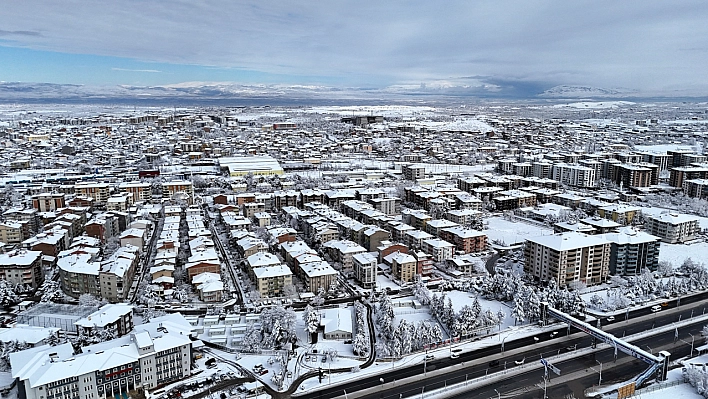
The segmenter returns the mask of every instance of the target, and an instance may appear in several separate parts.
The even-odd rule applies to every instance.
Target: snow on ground
[[[501,331],[514,325],[514,320],[510,315],[512,310],[507,304],[497,301],[493,301],[485,299],[481,296],[476,296],[480,304],[482,311],[486,311],[488,309],[497,314],[501,309],[505,314],[506,316],[503,321],[501,327]],[[446,292],[447,297],[451,298],[455,312],[459,312],[463,306],[472,304],[476,295],[466,292],[453,290]]]
[[[515,243],[523,243],[527,238],[553,234],[553,230],[536,226],[521,222],[511,222],[500,217],[485,219],[489,226],[484,232],[487,236],[490,243],[493,240],[501,240],[508,245],[511,245]]]
[[[600,102],[588,101],[582,102],[576,102],[572,103],[562,104],[553,105],[553,108],[564,108],[566,107],[570,108],[587,109],[605,109],[618,108],[620,107],[634,104],[633,102],[623,101],[604,101]]]
[[[684,144],[659,144],[655,145],[638,145],[634,147],[639,151],[647,151],[651,152],[664,153],[668,151],[683,150],[690,150],[691,146]]]
[[[641,207],[642,213],[646,215],[658,215],[663,213],[674,212],[674,213],[678,211],[676,211],[664,208],[656,207]],[[702,229],[708,228],[708,218],[694,215],[691,215],[698,219],[701,230]],[[683,213],[682,211],[678,213]]]
[[[661,389],[659,384],[654,384],[647,387],[639,396],[642,399],[664,399],[668,398],[675,399],[700,399],[704,398],[703,396],[698,394],[695,388],[688,383],[681,383],[678,385],[671,386]],[[668,372],[666,382],[679,381],[683,381],[682,371],[681,368],[676,368]],[[651,391],[652,388],[656,388],[656,390]]]
[[[436,108],[425,106],[384,105],[379,106],[335,106],[313,107],[308,110],[303,110],[303,112],[309,112],[323,114],[338,114],[342,116],[367,116],[371,115],[382,116],[386,118],[397,117],[428,116],[432,115],[436,113]]]
[[[669,244],[661,242],[660,246],[659,259],[661,261],[668,261],[672,263],[675,268],[680,267],[684,261],[688,258],[700,263],[706,263],[706,259],[708,259],[708,243],[704,242],[689,244]]]

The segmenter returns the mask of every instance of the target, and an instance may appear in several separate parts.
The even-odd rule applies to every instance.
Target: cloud
[[[132,72],[147,73],[160,73],[163,71],[151,69],[133,69],[119,68],[113,67],[115,68],[111,68],[111,70],[116,71]]]
[[[23,31],[25,30],[9,31],[0,29],[0,36],[41,36],[41,33],[34,31]]]
[[[41,1],[4,3],[0,23],[9,33],[42,31],[42,35],[13,35],[13,45],[51,51],[124,57],[142,61],[210,66],[293,77],[314,76],[344,85],[384,87],[399,84],[422,84],[467,76],[483,76],[491,82],[527,84],[523,89],[561,84],[574,84],[659,90],[708,83],[708,76],[703,72],[708,60],[708,52],[682,50],[708,47],[708,3],[702,0],[671,2],[656,0],[609,0],[560,2],[550,0],[446,1],[444,6],[432,1],[335,0],[330,2],[308,1],[278,1],[176,0],[169,2],[149,2],[130,0],[103,2]],[[39,2],[43,12],[35,12]]]

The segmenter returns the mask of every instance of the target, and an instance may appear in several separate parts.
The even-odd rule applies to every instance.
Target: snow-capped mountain
[[[539,95],[539,97],[546,98],[586,98],[601,97],[605,98],[610,97],[630,97],[639,94],[636,90],[617,88],[610,89],[586,86],[568,85],[559,85],[545,91]]]

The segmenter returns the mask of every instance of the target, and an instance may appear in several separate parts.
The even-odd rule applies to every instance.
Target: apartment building
[[[129,246],[119,248],[108,260],[101,262],[99,273],[99,280],[101,297],[113,303],[117,302],[121,302],[126,299],[132,283],[139,259],[138,255],[139,251],[136,247]]]
[[[177,199],[184,200],[187,204],[192,205],[194,196],[193,186],[190,181],[171,181],[162,183],[163,193],[163,198]]]
[[[38,210],[40,212],[52,212],[58,209],[66,207],[66,194],[60,193],[40,193],[32,196],[32,202],[33,208]]]
[[[292,285],[292,272],[287,266],[282,265],[259,267],[252,270],[256,281],[256,288],[262,297],[275,297],[284,295],[284,287]]]
[[[623,227],[616,233],[611,233],[603,234],[602,237],[611,243],[611,251],[609,269],[612,275],[630,276],[639,275],[645,270],[656,271],[658,267],[659,260],[660,238],[637,230],[631,227]]]
[[[425,168],[423,165],[413,164],[408,165],[401,165],[401,171],[405,180],[414,181],[425,178]]]
[[[8,281],[15,285],[19,284],[28,285],[35,289],[39,288],[44,281],[44,271],[42,267],[42,252],[38,251],[15,250],[0,255],[0,278]]]
[[[460,251],[465,253],[480,252],[486,249],[487,245],[487,236],[482,232],[460,226],[456,226],[454,227],[446,228],[441,230],[439,235],[442,239],[454,244],[457,251]]]
[[[559,234],[530,238],[525,241],[525,272],[537,279],[546,282],[552,279],[556,281],[559,286],[564,286],[577,282],[581,282],[589,286],[606,282],[609,272],[611,246],[610,242],[599,236],[593,236],[575,232],[568,232]]]
[[[325,292],[329,290],[332,285],[338,285],[337,277],[339,273],[330,266],[328,262],[324,261],[314,261],[316,262],[299,263],[300,274],[305,285],[305,289],[316,295],[321,287]]]
[[[391,266],[392,275],[396,278],[403,282],[413,282],[417,271],[417,259],[411,255],[399,252],[395,252],[387,256],[387,261],[390,262]]]
[[[94,255],[88,253],[78,253],[60,257],[57,262],[59,272],[61,288],[64,293],[74,298],[78,298],[80,295],[88,293],[100,298],[100,289],[99,276],[100,264],[93,262]]]
[[[24,241],[26,237],[25,236],[23,225],[19,223],[11,222],[6,222],[4,223],[0,223],[0,242],[7,244],[18,244]]]
[[[647,215],[644,225],[644,228],[649,234],[660,237],[663,242],[670,243],[681,243],[695,239],[696,234],[700,231],[699,221],[697,217],[690,215],[674,213],[665,213],[657,215]]]
[[[80,196],[92,198],[94,200],[94,204],[99,205],[105,205],[107,201],[110,196],[110,187],[108,183],[84,182],[86,183],[79,183],[75,184],[74,189],[77,196]]]
[[[377,258],[369,253],[361,253],[355,255],[352,257],[353,263],[353,276],[363,288],[370,288],[376,285],[377,266],[378,262]]]
[[[74,355],[70,343],[52,347],[47,345],[13,353],[10,360],[14,378],[18,380],[18,399],[110,399],[120,397],[127,397],[130,391],[142,388],[149,389],[188,378],[191,374],[192,353],[191,328],[183,317],[181,323],[173,322],[176,314],[155,319],[153,322],[135,326],[135,331],[122,337],[86,348],[83,354]]]
[[[590,188],[597,186],[595,171],[595,169],[583,166],[572,164],[557,163],[553,165],[551,178],[569,186],[576,187]]]
[[[132,182],[127,182],[119,184],[119,190],[129,196],[129,202],[131,206],[137,202],[147,202],[152,200],[152,185],[148,183]]]
[[[73,324],[77,326],[77,330],[80,334],[82,332],[87,335],[92,335],[99,331],[113,329],[116,333],[116,337],[120,337],[125,335],[132,331],[134,326],[133,317],[133,306],[125,304],[106,304],[96,311],[87,316],[80,319]]]

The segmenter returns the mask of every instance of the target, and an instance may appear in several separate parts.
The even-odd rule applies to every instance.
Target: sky
[[[484,0],[408,1],[386,0],[333,1],[123,0],[65,0],[59,1],[5,0],[0,13],[0,81],[145,86],[182,84],[186,82],[234,82],[248,84],[324,85],[334,87],[385,88],[392,90],[464,90],[477,93],[492,93],[503,90],[534,92],[558,85],[578,85],[672,95],[708,95],[708,3],[703,0],[672,1],[636,0],[618,1]]]

